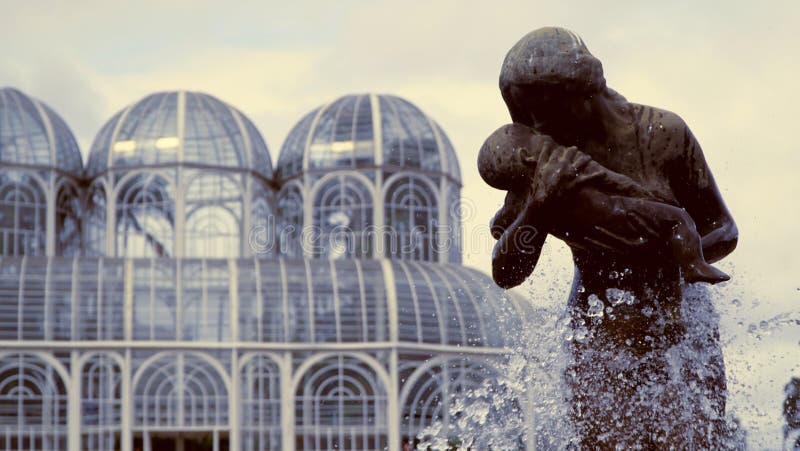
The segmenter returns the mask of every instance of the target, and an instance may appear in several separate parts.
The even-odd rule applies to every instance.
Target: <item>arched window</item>
[[[204,174],[193,179],[186,192],[185,255],[193,257],[237,257],[241,255],[243,202],[241,186],[228,176],[217,174]]]
[[[56,255],[63,256],[71,256],[79,254],[81,243],[81,229],[80,218],[82,212],[80,198],[78,195],[76,187],[70,183],[66,183],[59,189],[55,204],[56,214],[55,221]]]
[[[300,187],[296,184],[290,184],[281,189],[278,195],[278,200],[277,204],[278,216],[277,237],[280,244],[280,253],[286,256],[296,258],[302,257],[303,253],[301,244],[303,223],[303,195]]]
[[[106,238],[107,208],[106,195],[104,187],[100,181],[91,184],[85,195],[84,208],[86,213],[83,219],[84,239],[84,253],[88,256],[99,256],[106,255]]]
[[[385,215],[385,223],[389,230],[384,234],[385,240],[385,251],[387,256],[404,259],[431,261],[437,261],[436,242],[436,229],[438,213],[438,206],[436,194],[427,182],[416,176],[402,176],[391,181],[386,191],[386,196],[384,201]]]
[[[248,451],[281,449],[281,427],[280,406],[281,402],[280,379],[280,370],[276,363],[269,357],[265,355],[256,355],[244,364],[240,372],[241,402],[241,426],[242,448]]]
[[[37,356],[26,354],[9,354],[0,359],[0,437],[0,444],[6,449],[67,449],[67,407],[68,397],[65,382],[53,364]]]
[[[448,253],[448,263],[461,263],[462,259],[461,255],[462,247],[462,231],[461,227],[462,215],[462,211],[463,207],[460,195],[460,189],[452,183],[448,185],[447,194],[447,199],[448,229],[446,232],[449,238],[445,247]]]
[[[315,365],[304,374],[299,383],[295,399],[296,423],[296,441],[298,449],[330,449],[347,450],[384,449],[387,445],[386,390],[375,371],[364,362],[350,356],[334,356],[326,359]]]
[[[313,205],[313,214],[314,228],[309,245],[314,256],[331,258],[354,257],[372,257],[372,246],[370,233],[372,228],[374,202],[369,187],[353,176],[338,175],[325,180],[316,192]]]
[[[138,257],[163,256],[174,256],[174,235],[175,213],[174,189],[165,178],[155,174],[139,173],[127,181],[119,191],[116,208],[116,256]]]
[[[133,427],[139,429],[184,430],[192,427],[212,429],[228,427],[228,392],[225,380],[210,361],[212,357],[194,353],[175,352],[164,354],[140,369],[134,379],[133,398]]]
[[[494,372],[485,365],[462,358],[445,361],[435,365],[420,367],[407,378],[408,382],[401,391],[400,402],[402,407],[401,428],[402,441],[416,447],[421,438],[432,444],[434,449],[446,449],[455,441],[472,439],[472,449],[523,449],[521,432],[508,425],[523,425],[522,413],[513,394],[502,400],[504,408],[498,413],[491,404],[501,405],[500,397],[505,394],[498,384]],[[489,433],[485,430],[500,416],[511,434],[500,439],[507,440],[504,444],[493,443],[497,438],[489,439]],[[520,432],[518,437],[512,432]]]
[[[5,170],[0,175],[0,256],[44,255],[46,251],[46,197],[44,191],[33,177],[26,173],[10,170]]]
[[[121,428],[121,367],[111,354],[102,353],[93,356],[85,363],[81,371],[81,414],[82,448],[102,451],[120,449],[119,436]]]
[[[251,254],[262,257],[269,255],[273,255],[278,252],[276,236],[275,237],[276,220],[271,207],[271,196],[265,184],[260,179],[251,179],[253,196],[252,197],[251,222],[252,224],[251,229],[247,234],[247,242],[243,244],[250,247],[247,254]]]

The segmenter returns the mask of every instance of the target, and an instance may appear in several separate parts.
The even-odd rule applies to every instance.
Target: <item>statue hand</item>
[[[546,144],[542,148],[536,161],[536,170],[532,179],[532,188],[531,192],[533,203],[537,205],[542,205],[574,188],[582,180],[580,171],[591,161],[590,157],[573,146],[568,148],[550,146]],[[534,163],[529,158],[528,162]]]

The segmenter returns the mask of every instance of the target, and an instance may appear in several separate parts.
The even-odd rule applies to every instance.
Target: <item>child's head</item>
[[[479,151],[478,160],[479,173],[486,183],[495,188],[503,190],[516,190],[527,184],[535,168],[535,162],[541,150],[546,146],[554,146],[555,142],[549,136],[536,134],[527,126],[515,123],[502,126],[488,137]]]

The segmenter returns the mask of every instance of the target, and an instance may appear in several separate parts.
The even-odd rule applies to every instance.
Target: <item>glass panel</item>
[[[157,256],[174,256],[174,187],[162,176],[145,172],[137,174],[128,180],[124,186],[120,188],[116,208],[116,255],[132,257]]]
[[[351,167],[355,165],[355,151],[358,143],[355,142],[356,102],[360,97],[355,96],[346,96],[336,101],[321,113],[308,153],[309,168],[320,168]],[[368,149],[372,149],[372,141],[366,143]],[[365,152],[362,148],[360,152]],[[360,96],[365,98],[369,96]]]
[[[57,167],[77,175],[82,175],[83,171],[83,165],[78,145],[72,133],[62,118],[46,105],[42,105],[51,123],[53,134],[53,138],[55,142],[56,154],[55,162]]]
[[[46,250],[46,200],[44,191],[33,176],[24,172],[12,170],[5,170],[0,173],[0,256],[44,255]]]
[[[352,357],[339,356],[326,359],[315,366],[302,376],[296,393],[295,404],[295,426],[297,449],[383,449],[387,447],[386,400],[386,389],[380,382],[374,370],[365,363]]]
[[[50,148],[45,127],[38,110],[29,97],[17,90],[12,88],[0,89],[0,161],[11,163],[47,166],[52,166]]]
[[[91,256],[98,256],[107,255],[106,242],[106,218],[107,206],[105,192],[102,184],[98,182],[91,185],[88,190],[86,197],[86,214],[83,219],[82,223],[85,233],[84,244],[84,255]]]
[[[146,426],[152,428],[167,427],[182,428],[191,427],[203,428],[224,427],[228,425],[228,397],[224,381],[221,376],[208,360],[213,358],[202,353],[176,352],[169,352],[162,355],[139,370],[142,374],[133,390],[133,424],[137,427]]]
[[[48,297],[49,319],[49,339],[54,340],[71,340],[72,327],[71,323],[72,317],[72,303],[78,300],[72,300],[72,279],[74,263],[73,258],[52,258],[50,264],[48,284],[49,283]]]
[[[280,371],[276,363],[265,355],[255,355],[243,365],[240,375],[241,379],[240,383],[242,396],[241,407],[242,416],[241,420],[242,448],[247,451],[276,450],[281,448],[281,435],[280,406],[281,402],[280,379]]]
[[[319,110],[318,108],[304,116],[290,132],[281,149],[276,170],[276,178],[279,180],[285,180],[301,172],[302,170],[303,159],[306,148],[306,142],[310,129],[311,125]]]
[[[364,304],[367,315],[367,336],[366,341],[387,341],[390,339],[389,334],[389,325],[386,286],[382,268],[380,261],[369,259],[356,260],[357,267],[361,270],[360,283],[363,284],[364,296]]]
[[[283,188],[278,196],[278,239],[281,246],[280,253],[285,256],[297,258],[303,256],[302,243],[303,211],[303,196],[301,190],[297,185],[292,184]]]
[[[185,252],[186,257],[237,257],[241,255],[244,234],[242,221],[243,211],[243,197],[241,187],[230,177],[218,174],[204,174],[193,179],[186,190],[185,207],[186,211],[185,230],[186,243]]]
[[[324,183],[317,192],[314,202],[314,227],[313,233],[319,235],[313,237],[313,255],[319,257],[326,257],[334,259],[345,257],[370,257],[372,253],[371,233],[373,216],[373,201],[370,189],[356,178],[342,175],[338,175]]]
[[[403,267],[410,281],[417,281],[412,286],[416,293],[419,312],[419,323],[421,327],[421,331],[422,341],[426,343],[443,343],[441,329],[444,327],[443,322],[447,321],[448,316],[441,310],[441,304],[447,301],[441,299],[441,291],[435,290],[435,285],[438,280],[426,278],[430,276],[430,271],[423,271],[417,265],[403,263]]]
[[[284,306],[284,298],[285,292],[282,277],[282,262],[276,261],[261,261],[260,266],[260,285],[261,301],[260,317],[257,317],[261,330],[260,341],[271,342],[287,342],[287,333],[284,329],[284,314],[286,310]],[[303,311],[299,315],[295,313],[296,324],[290,319],[289,326],[295,332],[302,330],[307,320],[307,311],[303,305],[297,305],[298,310]],[[292,299],[303,299],[307,288],[298,284],[298,278],[292,277],[293,282],[291,289],[300,289],[300,293],[293,294],[288,301],[292,307]],[[293,271],[300,271],[299,277],[305,275],[305,268],[299,265],[292,265]],[[301,281],[305,282],[305,276]]]
[[[20,338],[19,330],[20,328],[19,306],[21,278],[20,269],[21,259],[13,258],[4,258],[0,260],[0,339],[5,340],[16,340]]]
[[[82,449],[88,449],[100,451],[110,451],[118,449],[117,443],[121,428],[121,380],[122,370],[114,356],[121,359],[118,354],[102,353],[92,357],[86,362],[81,370],[81,409]]]
[[[239,115],[245,126],[250,142],[252,158],[252,167],[258,172],[267,177],[272,177],[272,168],[269,151],[263,137],[254,124],[243,114],[239,111]]]
[[[108,122],[106,122],[96,136],[92,144],[87,165],[87,175],[92,176],[99,174],[107,169],[108,163],[108,155],[111,145],[111,141],[114,130],[124,110],[122,110],[114,115]]]
[[[421,325],[419,325],[420,317],[418,302],[415,289],[415,283],[407,269],[407,267],[404,263],[398,262],[393,264],[398,313],[398,336],[400,341],[411,342],[422,342],[422,336]]]
[[[55,219],[56,255],[65,256],[80,255],[81,243],[81,230],[79,221],[82,216],[82,211],[81,200],[75,187],[70,184],[64,184],[59,191],[55,205]]]
[[[384,202],[385,208],[385,223],[389,227],[385,235],[386,245],[386,255],[394,258],[429,261],[438,261],[436,242],[436,235],[439,211],[436,195],[428,183],[420,178],[412,176],[396,178],[388,188]]]
[[[37,449],[67,449],[67,404],[68,400],[66,384],[52,363],[33,355],[21,353],[4,355],[0,360],[0,444],[6,449],[24,450]],[[20,418],[19,411],[25,412]]]
[[[311,334],[309,316],[309,302],[308,283],[306,266],[306,262],[302,260],[281,260],[285,267],[285,276],[287,280],[288,310],[288,324],[290,329],[287,332],[287,337],[289,341],[296,342],[310,342],[314,340]]]
[[[440,171],[440,157],[434,132],[426,116],[417,107],[402,99],[391,96],[381,96],[380,100],[382,120],[384,163],[391,165],[435,171]]]
[[[183,283],[182,312],[182,335],[179,339],[190,341],[205,341],[222,342],[231,340],[231,335],[229,317],[230,281],[228,271],[228,262],[224,260],[184,260],[182,264]]]
[[[78,260],[77,276],[77,295],[76,302],[78,308],[74,320],[77,325],[77,331],[73,334],[76,340],[97,340],[101,329],[99,321],[102,319],[99,293],[101,289],[100,265],[102,260],[95,258],[90,259],[82,259]]]
[[[368,342],[367,325],[367,307],[365,303],[365,285],[362,272],[357,260],[348,259],[336,262],[336,293],[339,304],[339,322],[340,336],[339,341],[346,342]],[[369,279],[368,284],[374,284],[380,280]]]
[[[133,265],[133,334],[135,340],[176,340],[177,318],[176,279],[177,274],[176,261],[172,260],[154,260],[136,259]]]
[[[186,92],[185,142],[184,147],[184,160],[197,163],[237,167],[246,167],[250,162],[246,160],[243,139],[240,129],[228,106],[213,97],[203,94]]]
[[[449,183],[447,191],[447,203],[446,207],[449,215],[449,229],[445,248],[449,250],[449,263],[461,264],[462,235],[461,216],[461,205],[460,190],[455,184]]]
[[[338,306],[335,305],[333,285],[330,265],[328,261],[319,261],[310,265],[310,275],[312,282],[313,297],[314,303],[315,335],[315,342],[337,342],[339,334],[338,332],[337,313]]]
[[[178,136],[177,123],[177,92],[152,94],[134,105],[125,118],[113,143],[111,144],[112,162],[113,166],[127,166],[146,165],[178,161],[178,146],[176,142]]]

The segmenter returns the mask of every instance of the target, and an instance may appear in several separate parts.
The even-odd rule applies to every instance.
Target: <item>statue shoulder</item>
[[[631,103],[630,105],[640,137],[645,136],[648,147],[659,149],[657,154],[668,160],[683,157],[696,146],[696,141],[685,121],[676,113],[656,107]]]
[[[647,105],[631,103],[629,105],[638,126],[650,132],[659,131],[663,131],[669,133],[677,133],[682,134],[688,131],[688,127],[684,120],[676,113],[663,109]]]

